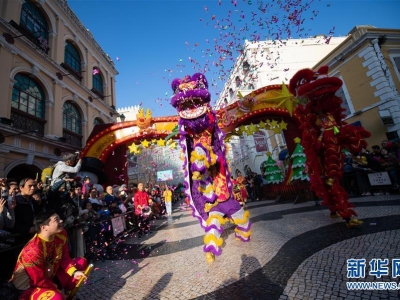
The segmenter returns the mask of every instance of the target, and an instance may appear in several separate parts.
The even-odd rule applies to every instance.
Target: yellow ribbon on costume
[[[248,221],[249,215],[250,215],[248,211],[245,211],[243,218],[244,219],[236,219],[234,220],[234,224],[238,225],[242,225],[246,223]]]
[[[198,187],[198,191],[202,193],[203,194],[209,194],[215,191],[214,190],[214,189],[212,185],[211,184],[209,185],[205,188],[204,188],[201,186]]]
[[[205,212],[209,212],[213,207],[217,206],[219,202],[217,201],[213,202],[215,203],[206,203],[204,209]]]
[[[249,237],[251,234],[251,230],[247,231],[249,232],[244,232],[236,228],[235,229],[234,231],[240,235],[245,238]]]
[[[222,238],[218,238],[214,235],[212,234],[208,234],[204,236],[204,244],[208,244],[212,241],[219,247],[223,244],[223,240]]]
[[[206,155],[200,154],[196,153],[198,152],[193,151],[191,154],[190,162],[193,163],[197,160],[198,161],[203,161],[205,166],[207,167],[205,168],[209,168],[210,165],[209,164],[207,160],[207,159]]]
[[[207,220],[206,219],[206,224],[208,227],[211,223],[213,219],[218,219],[218,221],[219,221],[221,225],[225,224],[227,220],[219,215],[214,214],[210,216],[209,216]]]
[[[194,171],[192,177],[193,180],[201,180],[202,178],[202,174],[201,176],[200,172],[196,171]]]

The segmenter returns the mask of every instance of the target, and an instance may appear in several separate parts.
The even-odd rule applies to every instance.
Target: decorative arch
[[[290,126],[286,132],[291,130],[295,132],[298,125],[298,120],[297,116],[294,112],[295,103],[294,98],[287,90],[286,85],[272,85],[256,90],[238,101],[216,112],[219,120],[219,127],[226,133],[230,133],[238,127],[242,125],[248,125],[262,121],[268,114],[284,120],[292,120]],[[164,138],[170,134],[178,122],[178,116],[170,116],[166,117],[152,118],[150,122],[151,126],[141,127],[140,120],[136,121],[130,121],[105,125],[101,130],[92,132],[85,147],[82,152],[82,156],[94,157],[105,163],[109,155],[118,147],[125,144],[135,142],[139,142],[145,139]],[[289,148],[292,142],[290,138],[286,138]]]
[[[85,148],[80,152],[84,162],[81,168],[95,169],[105,173],[114,180],[119,180],[121,174],[127,177],[126,161],[120,158],[125,156],[129,146],[130,152],[141,153],[137,143],[141,143],[142,147],[147,147],[151,144],[157,143],[160,147],[166,137],[172,133],[176,133],[176,127],[178,123],[178,116],[174,116],[151,118],[151,112],[144,115],[144,109],[141,109],[137,116],[137,120],[117,123],[112,123],[95,126],[87,141]],[[299,122],[294,110],[297,103],[285,85],[273,85],[256,90],[232,104],[224,107],[216,112],[219,126],[227,135],[227,139],[231,135],[239,135],[241,129],[244,133],[243,126],[247,129],[259,129],[262,122],[272,124],[274,129],[284,130],[288,150],[294,149],[294,138],[299,136]],[[279,122],[280,126],[274,126]],[[112,183],[111,179],[108,184]]]

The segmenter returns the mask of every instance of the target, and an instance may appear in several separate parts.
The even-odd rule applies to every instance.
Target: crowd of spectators
[[[131,184],[128,188],[127,184],[107,186],[104,193],[99,185],[93,184],[90,177],[77,178],[73,172],[79,172],[81,161],[76,159],[76,155],[65,156],[63,161],[56,164],[53,174],[54,179],[48,185],[37,178],[24,178],[18,182],[14,180],[0,179],[1,196],[0,203],[0,250],[2,254],[2,264],[1,279],[8,279],[13,269],[19,251],[35,235],[34,219],[37,214],[46,211],[55,211],[62,219],[70,241],[70,248],[71,256],[83,256],[97,258],[102,258],[107,252],[107,248],[115,237],[112,224],[112,219],[121,216],[125,232],[137,232],[140,239],[143,234],[150,234],[150,218],[164,217],[166,210],[164,198],[167,198],[167,202],[172,202],[172,195],[167,192],[171,189],[148,183],[141,191],[146,194],[144,201],[135,203],[135,195],[139,190]],[[58,172],[57,166],[63,168],[64,172]],[[169,206],[168,213],[171,216],[172,211]]]
[[[399,191],[400,183],[399,179],[400,171],[400,141],[390,142],[392,141],[383,140],[380,145],[374,145],[371,147],[371,151],[364,149],[356,156],[348,154],[345,161],[343,181],[343,185],[350,195],[355,195],[368,196],[373,194],[377,195],[394,193]],[[387,173],[390,180],[387,184],[380,186],[372,186],[368,174],[379,173]]]

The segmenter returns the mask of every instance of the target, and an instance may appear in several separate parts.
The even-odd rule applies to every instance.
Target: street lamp
[[[121,122],[125,122],[126,116],[125,118],[124,114],[120,114],[119,117]]]

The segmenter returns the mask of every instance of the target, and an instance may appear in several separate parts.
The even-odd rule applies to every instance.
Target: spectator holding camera
[[[61,180],[66,176],[68,177],[70,173],[76,173],[80,171],[81,166],[82,162],[80,158],[78,161],[78,153],[74,153],[76,154],[70,154],[64,155],[63,160],[64,161],[59,161],[55,166],[52,176],[51,186],[52,185]]]
[[[7,200],[2,198],[0,200],[0,230],[6,229],[10,229],[14,226],[15,222],[15,219],[14,208],[16,204],[15,200],[15,196],[13,196],[14,199],[11,205],[7,205]]]

